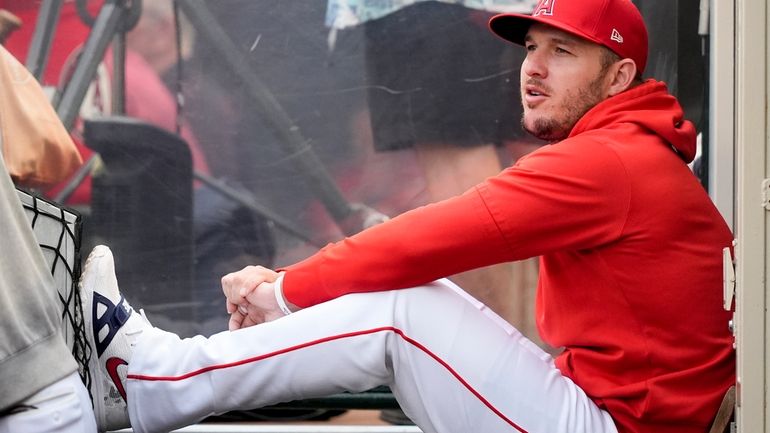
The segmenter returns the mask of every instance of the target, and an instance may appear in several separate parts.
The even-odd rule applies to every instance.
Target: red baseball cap
[[[604,46],[608,48],[623,58],[629,58],[634,61],[640,74],[645,70],[648,54],[648,36],[646,27],[640,12],[630,0],[540,0],[531,15],[510,13],[495,15],[489,22],[490,29],[500,37],[520,45],[524,45],[524,40],[530,25],[536,22],[543,23]]]

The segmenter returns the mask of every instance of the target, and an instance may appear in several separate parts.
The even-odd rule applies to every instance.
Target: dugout
[[[429,202],[429,185],[413,143],[380,150],[377,144],[404,112],[383,97],[416,89],[411,83],[393,82],[388,74],[372,74],[371,67],[388,68],[371,60],[372,49],[366,22],[334,25],[330,2],[299,0],[217,0],[217,8],[205,7],[209,2],[179,0],[177,8],[157,7],[161,2],[143,2],[143,9],[122,9],[128,1],[57,2],[33,2],[2,0],[0,6],[25,17],[25,24],[5,42],[21,60],[48,51],[47,61],[28,64],[55,93],[57,108],[80,141],[82,153],[92,161],[82,178],[45,194],[83,212],[85,245],[101,241],[114,245],[126,294],[135,296],[157,322],[185,335],[216,332],[226,327],[214,276],[255,262],[279,266],[299,260],[326,244],[377,220]],[[702,135],[700,177],[738,237],[736,317],[740,378],[737,432],[767,431],[766,313],[768,160],[767,145],[768,24],[770,13],[765,0],[687,1],[634,0],[649,25],[651,52],[646,75],[667,81]],[[540,144],[510,130],[516,119],[494,112],[485,136],[503,166]],[[509,295],[518,306],[531,302],[537,270],[532,263],[516,263]],[[501,46],[491,67],[503,72],[495,85],[499,94],[510,97],[517,79],[516,54]],[[49,46],[35,38],[34,24],[47,13],[58,18]],[[531,309],[521,308],[509,312],[519,327],[536,340]],[[428,60],[418,56],[391,63],[392,70],[420,70]],[[427,113],[411,113],[432,132],[439,129]],[[465,98],[479,88],[471,83],[457,98]],[[524,10],[531,8],[531,0],[510,0]],[[471,78],[489,77],[489,70],[479,69]],[[475,12],[463,15],[470,23],[482,16]],[[401,144],[410,131],[393,133]],[[132,27],[124,42],[115,36]],[[459,118],[478,115],[469,108]]]

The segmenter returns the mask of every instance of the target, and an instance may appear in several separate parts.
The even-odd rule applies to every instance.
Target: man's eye
[[[570,52],[565,49],[560,47],[556,47],[555,52],[559,54],[569,54]]]
[[[534,51],[536,47],[534,44],[529,44],[525,46],[525,49],[528,51]]]

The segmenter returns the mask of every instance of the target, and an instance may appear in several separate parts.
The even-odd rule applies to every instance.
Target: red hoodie
[[[729,314],[721,309],[722,249],[731,245],[732,234],[686,163],[694,158],[695,130],[663,83],[650,81],[596,105],[577,123],[567,139],[535,151],[501,173],[456,198],[419,208],[350,238],[328,246],[310,258],[287,268],[283,287],[288,300],[304,308],[348,293],[406,288],[477,267],[536,256],[542,257],[535,315],[542,338],[552,346],[565,348],[555,364],[614,418],[620,432],[706,433],[726,389],[735,381],[735,360],[728,325]]]

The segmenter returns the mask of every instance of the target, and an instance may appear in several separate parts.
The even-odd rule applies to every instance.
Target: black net
[[[91,378],[88,364],[91,354],[91,347],[87,344],[80,296],[77,286],[81,271],[80,264],[81,230],[82,232],[81,216],[74,210],[60,206],[39,196],[21,190],[17,190],[21,202],[45,259],[54,278],[55,285],[61,305],[62,330],[66,340],[79,366],[79,375],[89,390]]]

